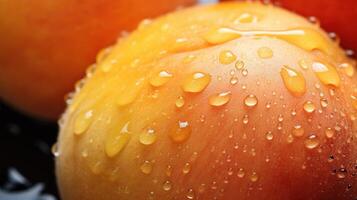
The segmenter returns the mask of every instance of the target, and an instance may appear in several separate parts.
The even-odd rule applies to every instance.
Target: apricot
[[[344,51],[321,29],[304,18],[277,7],[256,3],[241,3],[235,2],[194,7],[168,14],[140,27],[129,36],[113,47],[110,53],[98,61],[97,65],[83,82],[83,87],[78,90],[60,123],[61,129],[57,144],[53,148],[56,159],[56,171],[62,200],[73,200],[162,199],[287,200],[355,199],[357,190],[357,146],[356,141],[357,97],[357,77],[355,73],[355,61],[345,56]]]
[[[74,0],[49,1],[39,0],[32,2],[25,0],[1,0],[0,8],[0,98],[22,111],[33,116],[49,119],[56,119],[65,107],[64,96],[73,89],[74,83],[84,76],[85,69],[94,62],[96,53],[101,49],[113,43],[123,31],[131,31],[142,18],[153,17],[178,7],[192,4],[195,0],[156,0],[152,1],[138,0],[88,0],[84,1]]]

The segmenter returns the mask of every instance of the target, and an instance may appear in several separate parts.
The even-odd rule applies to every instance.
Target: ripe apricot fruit
[[[234,2],[193,7],[166,15],[141,26],[129,36],[113,47],[107,55],[98,59],[97,65],[83,82],[83,86],[75,95],[60,123],[61,129],[58,142],[54,147],[59,187],[63,200],[171,199],[276,200],[288,200],[355,199],[357,192],[357,146],[356,142],[357,96],[357,78],[355,72],[355,61],[345,56],[344,51],[321,29],[304,18],[277,7],[256,3],[242,3]]]
[[[149,1],[143,0],[88,0],[84,1],[76,0],[66,0],[56,1],[38,0],[34,2],[25,0],[1,0],[0,6],[0,97],[18,109],[34,116],[50,119],[56,119],[65,107],[64,96],[73,89],[74,83],[82,77],[86,68],[95,61],[95,55],[101,49],[115,42],[122,31],[129,31],[135,27],[139,21],[147,17],[153,17],[178,7],[192,4],[195,0],[153,0]]]

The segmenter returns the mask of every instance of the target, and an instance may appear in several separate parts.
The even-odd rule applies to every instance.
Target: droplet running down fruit
[[[345,56],[344,51],[321,29],[304,18],[268,4],[249,2],[243,3],[233,2],[195,7],[178,11],[158,18],[150,24],[135,31],[112,48],[111,52],[103,59],[81,89],[77,91],[62,120],[60,134],[57,145],[59,154],[56,158],[58,182],[63,200],[172,199],[215,199],[230,200],[243,199],[248,200],[269,199],[310,200],[333,199],[344,200],[355,199],[357,192],[357,80],[354,60]]]

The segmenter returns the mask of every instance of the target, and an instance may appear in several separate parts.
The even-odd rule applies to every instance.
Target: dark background
[[[57,124],[48,122],[40,121],[23,115],[11,108],[7,106],[0,100],[0,189],[4,189],[5,185],[9,183],[8,174],[8,168],[15,168],[31,183],[25,186],[20,186],[11,190],[14,191],[18,191],[23,190],[37,183],[44,183],[45,187],[44,193],[52,194],[57,197],[57,190],[54,172],[54,158],[51,152],[51,147],[56,141],[58,130]]]

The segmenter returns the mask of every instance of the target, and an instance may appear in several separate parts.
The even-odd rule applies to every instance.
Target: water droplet
[[[100,50],[96,57],[96,61],[98,64],[102,62],[107,58],[110,53],[112,49],[111,47],[107,47],[109,48],[105,48],[101,50]]]
[[[303,136],[305,132],[303,127],[299,124],[298,124],[294,126],[292,132],[292,133],[295,137],[299,137]]]
[[[290,92],[295,96],[302,96],[306,91],[306,83],[305,79],[302,74],[293,69],[290,68],[286,66],[285,66],[281,69],[280,73],[283,80],[285,86],[288,90]]]
[[[186,121],[179,121],[178,123],[178,127],[174,128],[176,129],[169,133],[169,135],[172,141],[176,143],[181,143],[185,141],[190,137],[191,133],[191,129],[188,122]]]
[[[237,59],[237,56],[233,54],[234,53],[228,50],[226,50],[221,52],[220,51],[219,60],[221,64],[229,64],[233,62]]]
[[[195,55],[190,55],[186,56],[183,60],[183,63],[187,64],[192,62],[196,57]]]
[[[272,132],[270,131],[269,130],[266,134],[266,139],[270,141],[273,140],[274,136]]]
[[[345,178],[347,174],[347,170],[344,168],[342,168],[336,171],[338,172],[336,174],[338,178],[343,179]]]
[[[237,173],[237,175],[239,178],[243,178],[245,175],[244,169],[240,168]]]
[[[334,87],[339,87],[341,81],[339,76],[338,73],[334,67],[328,64],[319,62],[315,62],[312,64],[312,68],[316,75],[320,81],[322,83],[325,85],[336,86]]]
[[[248,74],[248,69],[243,69],[242,72],[241,72],[244,77],[246,77]]]
[[[189,163],[185,163],[185,164],[182,170],[183,174],[188,174],[190,172],[191,168],[191,164]]]
[[[219,28],[209,31],[204,37],[204,38],[208,43],[213,44],[221,44],[232,40],[241,36],[228,28]]]
[[[231,97],[231,92],[221,92],[223,93],[218,93],[211,96],[210,96],[209,100],[209,104],[216,107],[222,106],[226,104],[230,101]]]
[[[307,101],[305,102],[303,107],[305,112],[311,114],[309,113],[313,113],[316,109],[316,108],[313,102],[309,101]]]
[[[268,47],[262,47],[258,49],[258,54],[260,58],[266,59],[271,58],[273,57],[273,53],[272,49],[271,49]]]
[[[157,136],[154,129],[149,128],[149,129],[146,130],[142,132],[139,136],[139,142],[144,145],[150,145],[154,143],[156,141],[157,137]]]
[[[58,157],[60,154],[58,147],[58,143],[54,143],[51,148],[51,151],[54,157]]]
[[[254,182],[258,181],[259,177],[256,172],[253,172],[251,176],[250,175],[250,179],[253,183]]]
[[[166,176],[170,177],[172,174],[172,166],[168,165],[166,168],[165,175],[166,173]]]
[[[181,96],[180,96],[176,99],[175,104],[177,108],[179,108],[183,107],[185,103],[185,101],[183,97]]]
[[[207,74],[200,72],[196,72],[192,74],[187,78],[186,78],[182,86],[182,89],[186,92],[196,93],[200,92],[206,88],[210,82],[211,80],[211,76]]]
[[[166,191],[170,191],[172,187],[171,182],[169,181],[165,181],[163,184],[163,190]]]
[[[153,168],[152,164],[153,163],[149,161],[145,161],[140,167],[141,172],[145,174],[149,174],[151,173]]]
[[[258,100],[256,96],[251,94],[249,95],[244,99],[244,103],[246,106],[251,108],[256,106],[258,104]]]
[[[121,128],[120,132],[116,129],[111,130],[107,135],[105,139],[105,151],[108,157],[113,157],[123,150],[123,149],[127,144],[129,142],[131,133],[130,134],[129,127],[129,122],[128,122]]]
[[[253,15],[249,13],[243,13],[233,22],[237,24],[238,23],[254,23],[258,21],[258,20],[257,16]]]
[[[333,137],[335,133],[333,129],[331,128],[326,128],[325,131],[325,136],[328,138],[332,138]]]
[[[305,147],[309,149],[314,149],[319,146],[319,141],[316,135],[310,135],[305,141]]]
[[[238,60],[237,62],[236,60],[235,67],[238,71],[239,70],[243,69],[245,66],[245,65],[244,61],[240,60]]]
[[[245,125],[249,123],[249,116],[248,115],[244,115],[243,120],[243,124],[245,124]]]
[[[86,131],[89,127],[92,121],[93,113],[93,112],[94,111],[90,110],[89,111],[81,113],[76,117],[74,124],[74,134],[76,135],[80,135]]]
[[[306,70],[310,67],[309,66],[306,60],[302,59],[298,62],[299,65],[302,69]]]
[[[187,199],[194,199],[195,198],[195,194],[193,189],[189,189],[186,195]]]
[[[237,77],[233,77],[230,79],[230,83],[233,85],[237,84],[238,82],[238,78]]]
[[[152,77],[151,78],[149,81],[150,84],[155,87],[159,87],[162,86],[167,83],[170,79],[171,77],[172,79],[172,74],[166,71],[160,71],[160,72],[156,74]]]
[[[355,73],[355,69],[353,65],[349,63],[343,63],[338,66],[342,69],[343,69],[345,74],[350,77],[354,77],[353,76]]]
[[[327,99],[323,98],[322,99],[321,97],[320,102],[322,108],[326,108],[328,106],[328,102]]]

